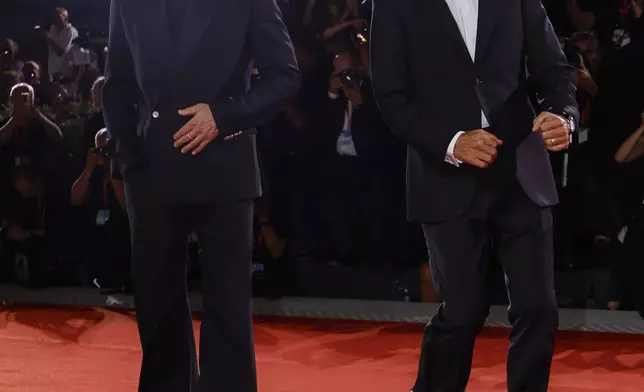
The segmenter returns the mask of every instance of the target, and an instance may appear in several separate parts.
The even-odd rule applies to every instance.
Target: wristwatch
[[[566,115],[563,116],[566,121],[566,124],[569,134],[573,134],[576,130],[576,124],[575,120],[572,116]]]

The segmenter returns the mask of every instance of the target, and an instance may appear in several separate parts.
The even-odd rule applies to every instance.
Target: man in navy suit
[[[373,86],[383,117],[394,133],[408,144],[408,217],[422,225],[430,253],[432,276],[443,303],[425,330],[418,373],[413,392],[452,392],[465,391],[470,375],[474,342],[488,315],[490,302],[487,295],[488,251],[493,248],[505,272],[510,305],[509,316],[512,326],[508,356],[507,390],[511,392],[547,392],[559,314],[554,289],[552,218],[550,208],[559,202],[548,154],[567,149],[578,118],[575,69],[568,64],[540,0],[375,0],[373,13],[371,45]]]
[[[132,235],[133,276],[138,323],[143,353],[139,392],[231,391],[248,392],[257,390],[251,319],[251,268],[252,204],[261,193],[256,154],[255,127],[278,113],[285,101],[299,89],[300,77],[290,39],[275,0],[181,0],[135,1],[111,0],[110,33],[103,98],[105,119],[110,136],[110,147],[118,163],[115,171],[124,178]],[[192,231],[197,233],[201,247],[203,302],[199,366],[197,360],[192,322],[186,287],[185,240]],[[250,83],[253,62],[257,65],[262,77]]]

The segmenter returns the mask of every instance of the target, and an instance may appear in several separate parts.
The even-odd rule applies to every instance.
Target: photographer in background
[[[14,40],[10,39],[3,39],[0,43],[0,73],[11,71],[20,73],[24,64],[21,61],[17,60],[17,55],[19,48],[18,44]]]
[[[69,16],[68,11],[64,8],[57,8],[54,15],[53,22],[46,35],[49,51],[48,69],[50,80],[58,82],[62,81],[75,79],[75,65],[73,48],[75,40],[79,37],[79,33],[69,22]]]
[[[21,74],[21,81],[33,87],[35,93],[34,100],[36,106],[47,105],[51,104],[49,94],[45,86],[41,81],[41,67],[36,61],[29,61],[24,64]]]
[[[589,124],[591,130],[587,146],[592,156],[592,167],[603,187],[611,192],[619,208],[620,218],[627,219],[640,202],[640,196],[644,191],[644,185],[639,181],[641,170],[641,163],[637,162],[630,165],[617,165],[614,159],[615,154],[619,147],[639,124],[639,115],[644,104],[644,97],[641,93],[644,89],[644,23],[641,0],[610,0],[602,1],[580,0],[568,0],[568,9],[572,21],[579,29],[595,31],[598,41],[598,45],[601,61],[594,76],[597,83],[597,92],[592,101]]]
[[[361,56],[360,46],[355,46],[338,54],[333,61],[334,69],[329,82],[329,129],[336,138],[335,153],[330,159],[329,170],[332,186],[332,193],[330,210],[332,238],[336,254],[342,263],[351,264],[361,258],[368,260],[370,264],[385,264],[392,261],[393,234],[396,229],[393,221],[395,192],[400,189],[396,185],[396,176],[402,172],[397,171],[397,146],[402,146],[391,134],[382,120],[376,104],[373,98],[369,72],[369,64],[363,61],[369,57]],[[364,234],[362,246],[356,246],[356,233]],[[356,249],[367,249],[366,254],[356,254]]]
[[[351,46],[351,37],[353,29],[358,29],[364,27],[365,21],[360,18],[359,8],[356,0],[317,0],[312,8],[311,17],[312,21],[310,25],[321,41],[329,53],[338,53],[347,47]]]
[[[10,168],[26,165],[33,165],[40,169],[51,169],[56,162],[57,155],[60,151],[60,145],[63,139],[60,129],[35,107],[35,93],[33,87],[24,83],[19,83],[13,87],[10,93],[10,100],[13,111],[10,119],[0,130],[0,155],[3,159],[2,166]]]
[[[80,209],[79,213],[82,217],[81,228],[85,273],[89,281],[99,288],[108,291],[122,291],[129,285],[129,274],[130,240],[124,188],[122,180],[111,175],[110,168],[110,158],[106,148],[107,144],[107,131],[103,129],[96,134],[94,147],[88,150],[85,168],[73,185],[71,191],[71,205]]]
[[[82,130],[82,140],[79,144],[75,143],[72,153],[74,160],[74,166],[77,171],[74,175],[79,172],[85,167],[87,155],[87,151],[95,147],[96,136],[105,126],[105,122],[102,109],[102,92],[105,81],[105,77],[99,77],[94,81],[90,91],[91,101],[91,108],[90,112],[83,121]]]
[[[628,310],[637,309],[639,313],[644,319],[644,289],[641,283],[644,272],[644,229],[644,204],[640,204],[635,213],[631,216],[626,225],[626,232],[620,252],[619,261],[616,268],[613,272],[616,290],[615,307]],[[641,114],[641,124],[620,147],[615,156],[617,164],[624,164],[641,159],[644,154],[644,110]],[[640,195],[640,199],[644,199],[644,195]]]
[[[577,74],[579,86],[578,93],[578,99],[582,116],[580,120],[580,126],[585,126],[588,119],[588,112],[590,109],[590,101],[598,94],[598,86],[594,79],[599,64],[598,57],[598,41],[595,34],[587,32],[573,34],[565,43],[564,51],[570,63],[577,70]]]

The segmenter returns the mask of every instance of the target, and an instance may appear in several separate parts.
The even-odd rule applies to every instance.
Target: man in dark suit
[[[487,251],[494,247],[506,273],[510,300],[509,317],[513,325],[508,360],[508,391],[546,391],[558,322],[558,316],[553,281],[552,219],[549,207],[559,202],[546,150],[559,151],[567,148],[578,116],[575,98],[575,71],[567,63],[540,0],[425,0],[379,0],[375,3],[372,27],[372,74],[375,93],[385,120],[393,131],[408,144],[408,217],[422,223],[431,257],[431,268],[436,287],[444,301],[425,331],[418,375],[414,392],[452,392],[465,390],[470,373],[474,341],[488,315],[489,303],[486,295]],[[541,113],[535,119],[530,92],[535,90]]]
[[[260,195],[254,128],[276,114],[287,99],[297,92],[300,77],[291,43],[275,0],[170,0],[135,2],[111,0],[109,48],[103,97],[104,114],[113,150],[119,163],[117,169],[124,179],[132,233],[133,276],[138,323],[143,353],[139,392],[227,391],[251,392],[257,389],[251,325],[251,252],[253,200]],[[186,289],[186,240],[191,231],[197,232],[201,248],[203,303],[199,366],[197,362],[191,315]],[[253,60],[262,77],[250,84]]]

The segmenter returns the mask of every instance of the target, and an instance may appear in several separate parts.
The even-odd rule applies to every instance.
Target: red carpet
[[[99,309],[74,310],[21,308],[0,311],[0,392],[135,392],[140,356],[136,326],[132,316]],[[422,326],[412,325],[333,321],[276,319],[270,320],[263,319],[256,322],[256,332],[260,392],[407,392],[414,378]],[[550,391],[567,392],[617,391],[621,392],[644,391],[644,337],[623,335],[578,333],[561,333],[555,359]],[[489,330],[478,341],[469,392],[503,391],[507,330]]]

